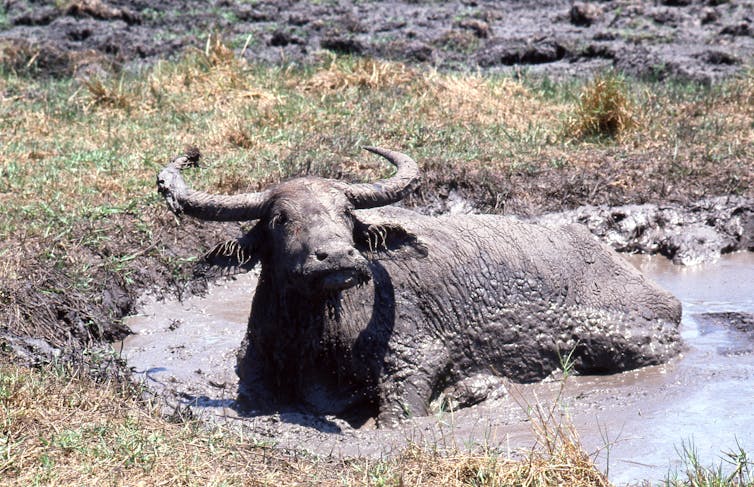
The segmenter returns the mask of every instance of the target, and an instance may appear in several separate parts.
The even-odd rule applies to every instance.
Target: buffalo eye
[[[282,211],[275,214],[272,218],[270,222],[271,227],[283,226],[287,224],[289,221],[288,215]]]
[[[349,227],[353,228],[355,220],[354,209],[355,208],[350,207],[346,207],[343,213],[343,217],[345,222]]]

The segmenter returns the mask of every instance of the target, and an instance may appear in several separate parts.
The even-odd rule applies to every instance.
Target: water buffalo
[[[576,372],[604,374],[665,362],[679,351],[680,302],[652,283],[581,226],[547,227],[493,214],[431,217],[393,206],[417,186],[419,170],[415,162],[406,155],[385,149],[366,147],[398,167],[394,176],[371,184],[353,184],[315,177],[294,178],[261,192],[232,195],[214,195],[189,189],[180,174],[181,169],[198,161],[198,151],[175,159],[158,175],[158,187],[172,211],[211,221],[258,221],[242,238],[220,245],[205,256],[209,262],[248,266],[261,263],[261,273],[253,301],[247,332],[238,354],[239,395],[252,403],[299,404],[316,413],[346,416],[360,409],[376,414],[379,425],[392,424],[408,415],[426,415],[431,400],[471,377],[500,377],[519,382],[539,381],[561,366],[561,358],[570,352]]]

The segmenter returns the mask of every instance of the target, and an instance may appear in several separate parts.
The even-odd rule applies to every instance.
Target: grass
[[[385,459],[320,457],[277,449],[272,439],[254,436],[229,426],[206,424],[179,414],[165,417],[159,402],[146,399],[139,387],[86,367],[56,364],[33,368],[14,365],[3,359],[0,363],[0,476],[2,485],[219,485],[422,486],[547,486],[560,485],[609,487],[608,478],[595,467],[592,457],[583,450],[560,400],[567,378],[566,370],[558,397],[548,403],[522,401],[521,406],[527,411],[537,443],[533,448],[509,454],[490,447],[468,447],[408,444],[398,455]],[[685,468],[657,484],[670,487],[737,487],[754,485],[750,459],[742,449],[726,454],[727,465],[704,467],[691,444],[680,446]],[[98,353],[95,362],[113,359],[108,354]]]
[[[754,462],[749,457],[746,451],[738,444],[736,450],[725,452],[722,461],[716,466],[707,466],[702,463],[692,442],[682,444],[679,450],[679,455],[683,463],[683,472],[669,475],[665,483],[669,487],[722,487],[733,486],[738,487],[754,485]]]
[[[0,300],[0,331],[45,339],[70,356],[118,335],[114,325],[130,305],[117,303],[120,293],[133,296],[150,287],[184,293],[194,256],[237,229],[173,219],[156,193],[154,179],[161,166],[188,144],[200,146],[210,167],[186,175],[195,188],[219,192],[253,191],[286,177],[309,173],[352,180],[369,180],[387,175],[387,166],[358,148],[371,143],[405,151],[419,161],[424,173],[424,193],[459,186],[484,210],[528,213],[588,203],[621,203],[660,199],[692,200],[710,194],[752,194],[754,177],[754,72],[713,88],[689,84],[654,84],[603,77],[586,84],[428,71],[398,63],[346,57],[327,57],[313,67],[247,65],[215,37],[203,49],[186,53],[179,61],[158,63],[142,72],[85,80],[36,76],[35,67],[45,56],[31,50],[0,46]],[[0,473],[4,482],[26,485],[121,483],[219,485],[256,483],[346,485],[550,485],[603,484],[574,439],[566,436],[516,463],[496,452],[441,454],[412,446],[396,459],[342,461],[289,457],[228,430],[209,430],[193,421],[175,425],[116,383],[99,383],[73,370],[24,368],[5,364],[0,371]]]
[[[91,195],[107,195],[121,205],[136,195],[151,195],[152,171],[189,142],[199,145],[219,169],[202,173],[201,187],[220,190],[243,189],[308,170],[326,175],[341,173],[360,180],[377,176],[385,169],[358,153],[359,144],[377,143],[401,148],[431,166],[509,173],[523,167],[541,168],[547,161],[560,160],[563,167],[582,164],[587,151],[593,160],[610,153],[639,157],[663,147],[663,158],[685,168],[710,158],[723,165],[749,163],[745,153],[751,142],[751,110],[739,99],[727,99],[724,90],[740,90],[743,98],[752,96],[750,78],[713,93],[697,93],[695,97],[674,101],[672,93],[658,93],[656,87],[638,86],[630,95],[640,100],[630,104],[627,84],[615,77],[599,78],[586,87],[576,102],[541,95],[537,89],[507,78],[429,73],[396,63],[334,58],[311,70],[246,66],[219,43],[174,64],[162,63],[139,77],[52,82],[6,74],[2,77],[4,150],[3,194],[13,194],[15,209],[46,192],[45,203],[63,200],[87,207],[98,203]],[[588,138],[620,136],[622,140],[595,147]]]
[[[76,370],[65,368],[33,370],[7,365],[0,368],[0,410],[2,414],[2,433],[0,437],[0,472],[4,485],[236,485],[252,483],[254,479],[274,481],[279,469],[286,470],[286,461],[274,462],[276,453],[262,446],[255,446],[254,440],[222,429],[205,429],[195,421],[178,424],[168,422],[158,414],[158,408],[136,398],[136,394],[115,383],[96,383]]]
[[[360,153],[359,146],[370,142],[400,148],[431,167],[489,171],[505,175],[523,168],[548,169],[551,161],[562,167],[577,166],[612,156],[620,159],[641,158],[652,152],[683,174],[726,168],[743,176],[751,161],[747,150],[752,144],[751,84],[751,76],[712,92],[698,92],[680,99],[660,87],[633,86],[630,103],[627,83],[614,76],[601,77],[588,84],[575,102],[544,95],[529,85],[505,78],[423,72],[401,64],[369,60],[333,58],[312,69],[246,66],[220,43],[210,43],[204,52],[194,52],[178,64],[161,63],[136,78],[122,76],[78,82],[41,80],[5,73],[0,81],[4,96],[2,104],[3,155],[2,204],[12,217],[2,225],[14,229],[14,221],[52,212],[79,215],[99,206],[151,205],[157,202],[152,186],[154,171],[187,143],[196,143],[214,164],[196,183],[200,188],[221,191],[243,190],[306,171],[361,180],[380,176],[387,168]],[[594,146],[589,139],[602,136],[621,139]],[[731,190],[743,191],[746,180]]]
[[[29,369],[5,363],[0,368],[0,473],[4,485],[194,485],[259,485],[388,486],[411,485],[474,486],[518,485],[525,486],[566,485],[603,486],[608,482],[594,467],[589,457],[573,441],[550,438],[547,449],[534,449],[515,460],[491,449],[476,452],[455,450],[442,454],[432,449],[410,445],[397,457],[385,460],[320,458],[276,450],[268,439],[252,437],[227,427],[205,425],[193,420],[170,422],[160,414],[157,405],[138,398],[138,389],[112,381],[96,381],[80,369],[63,366]]]
[[[568,130],[576,139],[585,139],[591,137],[603,137],[616,138],[624,136],[638,125],[635,114],[636,109],[628,96],[626,83],[621,77],[613,73],[595,77],[591,82],[582,89],[577,109],[573,117],[568,123]]]

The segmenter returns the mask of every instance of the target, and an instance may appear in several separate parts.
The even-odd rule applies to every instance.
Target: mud
[[[691,265],[716,261],[721,255],[742,250],[754,251],[754,200],[741,196],[726,196],[701,199],[693,203],[681,204],[668,202],[657,204],[651,203],[614,206],[602,205],[584,205],[572,210],[559,211],[527,218],[527,220],[548,225],[583,224],[599,239],[620,252],[630,254],[662,255],[679,265]],[[474,202],[466,198],[458,191],[452,189],[443,193],[437,192],[423,196],[423,206],[414,209],[427,215],[483,213]]]
[[[479,69],[496,72],[545,74],[557,78],[583,76],[612,67],[631,75],[654,79],[671,78],[711,82],[736,74],[751,64],[754,48],[754,2],[750,0],[731,2],[700,0],[642,2],[631,0],[576,2],[565,0],[526,2],[482,0],[361,2],[341,0],[314,2],[266,0],[251,2],[236,0],[174,0],[166,3],[153,0],[74,0],[70,2],[30,0],[7,0],[0,8],[0,37],[7,59],[17,57],[16,67],[51,74],[99,74],[110,69],[136,69],[159,58],[169,57],[189,47],[202,49],[210,33],[222,36],[238,53],[251,60],[273,63],[312,63],[326,53],[363,55],[429,65],[443,69]]]
[[[237,231],[237,224],[212,225],[197,221],[188,221],[178,224],[160,208],[137,215],[113,215],[107,220],[80,220],[70,231],[84,240],[103,233],[119,236],[103,245],[76,245],[66,249],[66,257],[74,262],[87,263],[90,269],[88,288],[77,285],[77,274],[69,268],[54,265],[44,256],[47,249],[56,244],[43,236],[32,236],[21,233],[6,241],[4,258],[13,263],[13,259],[25,259],[22,278],[4,280],[0,294],[0,350],[11,352],[14,362],[32,365],[64,360],[80,361],[86,350],[122,338],[130,332],[122,323],[122,318],[135,312],[137,302],[146,288],[159,296],[182,297],[204,291],[207,281],[194,278],[194,264],[181,258],[224,239],[226,235]],[[134,257],[118,272],[105,263],[114,255],[129,255]],[[145,236],[142,218],[154,220],[160,229]]]
[[[688,267],[676,266],[663,257],[630,256],[637,267],[682,300],[684,307],[682,331],[688,350],[670,364],[609,376],[571,376],[564,385],[558,376],[539,384],[508,386],[508,395],[454,412],[438,410],[433,416],[411,420],[394,430],[377,430],[370,421],[359,430],[334,417],[314,417],[293,409],[272,415],[240,416],[235,407],[235,352],[242,339],[256,278],[253,272],[213,286],[206,297],[193,297],[183,301],[150,301],[127,323],[136,332],[122,343],[122,355],[150,389],[160,394],[168,411],[189,409],[194,415],[243,429],[258,441],[270,442],[284,449],[307,450],[321,455],[377,457],[396,453],[410,441],[442,449],[490,446],[514,455],[517,448],[533,446],[532,424],[526,413],[530,405],[551,405],[560,392],[563,409],[579,432],[582,442],[617,484],[642,479],[659,480],[679,464],[676,449],[684,442],[693,442],[702,459],[714,460],[724,448],[734,448],[737,440],[744,448],[754,448],[754,418],[749,391],[754,387],[754,337],[749,329],[739,330],[739,324],[754,320],[754,252],[723,255],[717,262]]]
[[[727,197],[707,198],[690,205],[683,205],[668,203],[658,205],[650,204],[607,207],[584,206],[573,210],[545,215],[535,220],[547,224],[581,223],[587,226],[593,234],[620,252],[650,254],[658,253],[667,257],[677,264],[690,265],[717,260],[721,254],[742,250],[754,250],[754,201],[748,198],[731,196]]]

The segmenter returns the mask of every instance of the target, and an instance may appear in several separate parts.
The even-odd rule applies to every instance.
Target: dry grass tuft
[[[57,0],[59,7],[66,15],[79,16],[90,16],[96,18],[107,19],[120,18],[123,12],[104,3],[100,0]]]
[[[416,70],[400,63],[377,60],[371,58],[343,59],[333,55],[327,68],[317,72],[310,78],[299,85],[302,90],[318,93],[322,93],[357,88],[382,89],[405,86],[418,78],[419,74]]]
[[[93,50],[64,51],[51,42],[41,44],[17,39],[0,41],[0,67],[16,73],[27,75],[48,74],[53,73],[61,77],[77,75],[83,70],[90,66],[98,66],[103,69],[112,69],[112,61],[107,59],[104,55]]]
[[[606,74],[595,78],[583,88],[579,98],[579,102],[574,115],[568,123],[568,132],[576,139],[595,137],[619,138],[638,126],[636,114],[636,108],[630,100],[625,82],[620,76],[613,74]]]
[[[33,65],[38,55],[38,51],[35,52],[33,46],[29,43],[5,40],[0,43],[0,65],[4,66],[13,70],[20,71],[25,68],[26,69]]]
[[[426,450],[413,445],[408,447],[400,457],[389,463],[365,463],[354,471],[360,474],[352,478],[355,485],[418,485],[455,487],[472,486],[511,486],[532,487],[562,485],[589,487],[606,487],[610,485],[605,476],[596,469],[592,461],[576,443],[560,443],[555,451],[549,452],[538,450],[525,452],[521,458],[513,459],[495,452],[442,454]]]
[[[533,123],[555,126],[562,108],[537,96],[520,82],[509,78],[493,79],[477,74],[458,75],[433,73],[429,80],[425,95],[430,98],[431,103],[426,104],[431,111],[435,106],[437,111],[434,115],[441,120],[451,116],[453,120],[485,124],[501,124],[513,131],[524,131],[531,127]]]
[[[248,129],[239,124],[234,126],[229,127],[226,133],[228,142],[237,147],[244,149],[249,149],[253,148],[255,144],[252,135]]]
[[[236,57],[232,49],[227,45],[222,37],[209,35],[205,46],[204,55],[208,63],[212,66],[229,66],[233,67],[244,63],[243,58]]]
[[[119,109],[126,109],[132,106],[131,95],[125,92],[122,79],[116,83],[104,81],[100,79],[90,79],[82,81],[92,98],[90,105],[96,105]]]

